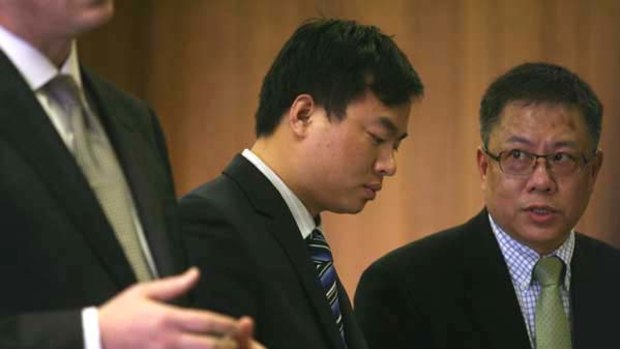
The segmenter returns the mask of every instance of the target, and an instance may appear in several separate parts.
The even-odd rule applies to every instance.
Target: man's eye
[[[393,148],[394,151],[398,151],[401,144],[401,143],[402,142],[398,141],[394,143]]]
[[[527,158],[527,157],[526,153],[518,149],[513,149],[508,153],[509,158],[516,160],[523,160]]]
[[[385,139],[382,138],[372,133],[368,133],[371,138],[373,142],[373,143],[377,144],[381,144],[385,142]]]
[[[576,157],[570,154],[562,152],[559,152],[554,154],[553,155],[551,159],[551,160],[556,163],[570,162],[574,162],[576,158]]]

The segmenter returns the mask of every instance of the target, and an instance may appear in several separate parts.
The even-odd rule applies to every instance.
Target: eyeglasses
[[[525,176],[531,175],[534,171],[540,157],[545,160],[546,170],[558,176],[567,176],[572,174],[584,167],[591,159],[586,158],[584,154],[576,154],[565,152],[560,152],[540,155],[528,152],[518,149],[513,149],[501,152],[496,155],[487,150],[486,147],[482,147],[483,152],[488,155],[491,159],[497,161],[502,172],[507,174]]]

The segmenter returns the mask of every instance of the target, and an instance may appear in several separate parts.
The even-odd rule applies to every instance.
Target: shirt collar
[[[532,283],[532,272],[536,263],[542,256],[528,246],[522,244],[513,238],[508,234],[495,222],[490,214],[488,216],[494,234],[497,240],[507,265],[512,278],[518,287],[522,289],[528,288]],[[574,249],[575,239],[575,234],[573,229],[568,237],[560,247],[546,256],[556,256],[564,262],[566,269],[564,280],[564,286],[566,290],[570,289],[571,262]]]
[[[41,52],[28,42],[1,26],[0,27],[0,48],[15,66],[33,91],[37,91],[58,74],[66,74],[72,76],[81,90],[82,82],[80,77],[76,43],[72,42],[69,56],[62,66],[60,70]]]
[[[313,218],[308,210],[297,196],[293,192],[275,172],[254,153],[248,149],[244,149],[241,155],[253,164],[274,186],[283,198],[294,218],[303,239],[306,239],[317,226],[317,222]]]

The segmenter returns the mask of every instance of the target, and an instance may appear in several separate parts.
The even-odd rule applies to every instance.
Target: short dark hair
[[[256,115],[256,136],[268,136],[273,133],[280,121],[282,116],[298,95],[306,93],[312,96],[316,103],[324,107],[329,117],[333,115],[338,119],[344,118],[347,105],[370,89],[382,103],[388,106],[396,106],[422,96],[424,88],[419,77],[407,58],[390,37],[382,33],[377,27],[361,25],[353,21],[333,19],[315,19],[302,24],[282,48],[265,77],[261,88],[259,105]]]
[[[532,103],[546,102],[577,107],[581,113],[588,128],[594,150],[598,147],[601,132],[603,107],[600,101],[589,85],[576,74],[561,66],[548,63],[524,63],[512,69],[495,80],[486,91],[481,101],[479,117],[480,121],[480,134],[484,147],[488,146],[490,134],[495,126],[499,123],[501,114],[506,105],[515,101],[523,101]]]

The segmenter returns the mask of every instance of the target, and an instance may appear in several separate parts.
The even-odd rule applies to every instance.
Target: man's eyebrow
[[[567,141],[558,141],[552,144],[553,148],[556,148],[569,147],[573,148],[578,146],[577,142],[569,140],[565,140]],[[526,138],[518,136],[512,136],[506,141],[509,143],[516,143],[526,145],[531,145],[532,143],[531,141]]]
[[[378,121],[381,125],[382,127],[386,128],[388,132],[392,135],[398,135],[399,131],[397,127],[390,118],[383,116],[379,117]],[[399,138],[399,140],[402,140],[408,136],[408,135],[405,131]]]
[[[553,144],[554,148],[564,148],[562,147],[576,148],[578,147],[578,143],[575,141],[559,141]]]
[[[524,137],[513,135],[506,140],[507,143],[516,143],[526,145],[531,145],[532,143],[530,140]]]

